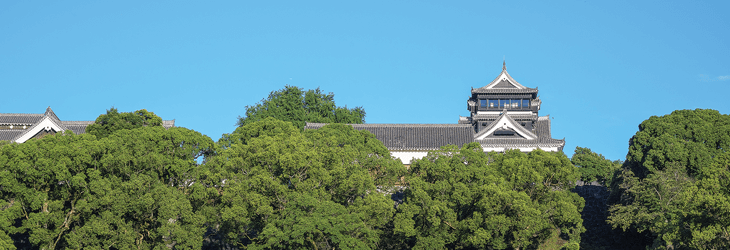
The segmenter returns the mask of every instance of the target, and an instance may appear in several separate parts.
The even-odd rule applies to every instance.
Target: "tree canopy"
[[[615,227],[624,229],[633,228],[640,232],[650,232],[655,238],[652,249],[725,249],[730,248],[730,175],[730,115],[721,114],[716,110],[677,110],[668,115],[658,117],[654,116],[641,123],[639,130],[630,140],[627,160],[621,172],[612,185],[612,194],[615,204],[610,209],[609,223]]]
[[[99,116],[94,123],[86,127],[86,133],[97,136],[99,138],[103,138],[108,136],[118,130],[139,128],[145,126],[162,126],[162,119],[153,113],[143,109],[132,112],[127,112],[119,113],[117,109],[112,107],[106,113]]]
[[[414,161],[403,183],[407,186],[404,203],[399,206],[394,223],[396,236],[405,239],[403,248],[424,249],[535,249],[553,236],[562,235],[566,249],[578,249],[581,233],[585,231],[580,214],[585,202],[577,194],[570,192],[579,174],[563,153],[550,153],[538,150],[525,154],[513,149],[504,154],[492,152],[486,155],[478,143],[470,143],[459,149],[454,146],[447,146],[441,150],[429,153],[427,157]]]
[[[272,117],[282,121],[290,122],[297,128],[302,130],[306,122],[327,123],[344,123],[357,124],[364,123],[365,113],[363,107],[356,107],[351,109],[336,106],[333,93],[325,94],[319,89],[303,91],[303,89],[293,86],[286,86],[285,88],[276,91],[272,91],[267,98],[252,106],[246,106],[245,116],[238,118],[237,126],[241,126],[262,120],[268,117]]]
[[[597,181],[604,184],[610,184],[614,174],[619,170],[623,162],[619,160],[612,161],[607,159],[602,155],[592,151],[588,148],[576,147],[574,154],[571,159],[572,164],[576,166],[581,174],[581,180],[588,182]]]
[[[378,191],[379,187],[391,186],[406,170],[400,162],[392,158],[383,144],[367,131],[358,131],[347,125],[332,124],[315,131],[300,132],[291,123],[269,118],[241,126],[230,136],[232,143],[207,163],[212,169],[208,185],[218,185],[221,195],[218,207],[220,212],[218,233],[225,236],[229,244],[252,249],[372,249],[376,249],[384,228],[395,212],[392,202],[388,196]]]
[[[0,231],[16,237],[26,237],[34,248],[49,249],[72,248],[115,248],[120,249],[143,248],[159,248],[200,249],[205,229],[206,218],[211,217],[208,201],[214,190],[204,186],[197,180],[202,170],[196,158],[211,152],[215,145],[211,139],[197,132],[183,128],[172,128],[168,130],[158,126],[119,130],[101,139],[89,134],[76,135],[72,133],[58,134],[37,140],[30,140],[22,144],[13,144],[0,147]],[[7,238],[0,234],[0,245]]]

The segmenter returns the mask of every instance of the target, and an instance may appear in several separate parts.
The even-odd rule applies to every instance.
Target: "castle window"
[[[494,100],[490,99],[489,102],[489,108],[496,108],[498,105],[498,100]]]
[[[522,107],[527,108],[529,108],[529,99],[523,99],[522,102]]]
[[[500,105],[499,106],[500,109],[507,108],[510,106],[510,100],[499,100]]]
[[[498,136],[512,136],[514,135],[514,131],[506,130],[496,130],[493,134],[493,135]]]
[[[521,100],[517,99],[515,100],[511,100],[511,107],[514,108],[520,108]]]
[[[481,99],[480,102],[480,106],[482,107],[486,107],[487,105],[487,100],[483,99]]]

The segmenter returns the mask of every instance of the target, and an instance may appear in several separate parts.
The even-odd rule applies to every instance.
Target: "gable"
[[[501,131],[497,134],[502,134],[506,135],[510,132],[506,132],[508,131],[514,132],[514,135],[518,135],[518,136],[528,140],[533,140],[537,139],[537,136],[523,127],[518,123],[512,119],[507,115],[507,111],[503,111],[503,113],[496,121],[491,123],[490,126],[482,130],[482,131],[475,135],[475,140],[482,140],[489,137],[493,138],[494,132]]]
[[[502,80],[492,87],[495,88],[519,88],[513,84],[506,79],[502,79]]]
[[[41,121],[32,126],[14,139],[13,141],[17,143],[22,143],[30,139],[39,134],[45,134],[40,132],[46,131],[44,133],[53,133],[64,132],[64,127],[57,123],[50,117],[46,116],[41,119]]]

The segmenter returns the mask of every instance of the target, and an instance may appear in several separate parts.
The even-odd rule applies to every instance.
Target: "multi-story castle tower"
[[[467,109],[471,112],[471,117],[460,117],[459,124],[471,124],[475,133],[473,139],[481,144],[485,151],[502,151],[506,149],[515,148],[524,151],[531,151],[537,148],[547,151],[561,151],[566,141],[553,139],[549,136],[551,131],[549,116],[539,117],[538,112],[542,103],[538,95],[538,89],[525,87],[510,76],[506,69],[506,63],[503,62],[503,68],[498,77],[484,87],[471,90],[471,96],[467,102]]]

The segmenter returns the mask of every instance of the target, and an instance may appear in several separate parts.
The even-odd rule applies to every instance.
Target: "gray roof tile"
[[[42,119],[44,115],[42,114],[22,114],[4,113],[0,113],[0,124],[15,124],[30,125],[38,122]]]
[[[474,132],[472,126],[467,124],[348,124],[358,130],[366,130],[374,134],[376,138],[382,142],[390,150],[434,150],[446,145],[454,145],[461,146],[466,143],[472,142]],[[304,129],[317,129],[327,124],[319,123],[307,123]]]
[[[0,140],[11,141],[16,137],[23,133],[26,130],[0,130]]]
[[[77,135],[85,133],[85,130],[87,126],[94,123],[94,121],[62,121],[62,124],[68,129],[72,130]]]

